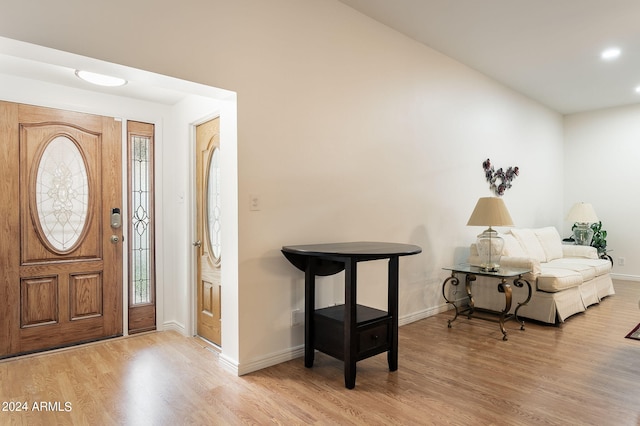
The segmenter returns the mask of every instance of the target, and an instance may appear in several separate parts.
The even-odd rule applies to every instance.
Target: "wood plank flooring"
[[[504,341],[496,323],[459,318],[451,329],[446,328],[451,311],[400,327],[399,371],[388,372],[385,354],[359,362],[355,390],[344,389],[342,363],[319,352],[313,369],[306,369],[301,358],[237,378],[219,367],[217,354],[205,348],[198,338],[186,338],[174,332],[158,332],[93,344],[62,351],[0,362],[0,425],[234,425],[239,424],[442,425],[640,425],[640,341],[623,338],[640,320],[640,282],[616,281],[616,294],[557,327],[528,322],[523,332],[515,322],[508,322],[509,340]],[[15,411],[18,403],[26,403],[27,411]]]

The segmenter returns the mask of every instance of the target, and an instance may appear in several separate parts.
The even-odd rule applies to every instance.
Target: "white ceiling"
[[[78,89],[118,96],[127,97],[167,105],[173,105],[185,98],[187,94],[178,90],[171,89],[158,85],[150,85],[142,79],[137,81],[127,78],[128,82],[125,86],[113,88],[102,87],[93,85],[79,79],[76,75],[74,67],[63,66],[0,53],[0,73],[4,74],[61,85]],[[96,68],[96,72],[101,71]]]
[[[473,68],[561,113],[569,113],[639,103],[640,95],[634,91],[640,83],[640,1],[636,0],[339,0],[345,4],[380,22]],[[611,46],[618,46],[623,52],[617,60],[606,62],[600,59],[601,51]]]
[[[222,100],[235,97],[234,93],[225,90],[128,67],[28,43],[0,37],[0,85],[4,75],[36,80],[93,92],[99,92],[110,95],[131,98],[166,105],[173,105],[192,95]],[[129,82],[122,87],[108,88],[93,85],[79,79],[75,74],[76,68],[123,78]]]
[[[640,1],[636,0],[340,0],[341,2],[402,33],[437,50],[562,113],[569,113],[639,103],[640,95],[635,90],[640,82]],[[55,61],[42,61],[42,52],[25,55],[25,44],[17,45],[12,41],[0,38],[0,69],[3,73],[23,76],[86,89],[87,85],[79,80],[67,69],[55,66]],[[163,84],[149,84],[146,76],[139,81],[129,77],[130,84],[119,90],[121,95],[167,104],[175,104],[185,95],[180,90],[162,89]],[[619,46],[623,52],[617,61],[606,62],[599,59],[600,52],[610,46]],[[92,70],[99,72],[103,64]]]

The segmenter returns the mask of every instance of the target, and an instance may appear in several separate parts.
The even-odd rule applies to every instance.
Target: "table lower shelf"
[[[503,312],[480,308],[473,308],[468,306],[458,310],[457,316],[465,316],[469,319],[478,319],[492,322],[499,323],[503,334],[503,340],[507,340],[507,335],[504,326],[505,323],[510,320],[515,320],[520,326],[520,330],[525,330],[524,321],[519,318],[513,313],[504,314]],[[448,320],[448,327],[451,328],[453,322],[456,318]]]
[[[356,322],[355,329],[351,331],[352,336],[351,345],[355,345],[355,348],[345,347],[345,335],[344,317],[345,305],[338,305],[316,310],[314,314],[315,332],[314,347],[319,350],[340,360],[345,361],[345,350],[355,350],[356,360],[361,360],[387,351],[391,348],[392,324],[391,317],[387,312],[362,305],[356,305]]]

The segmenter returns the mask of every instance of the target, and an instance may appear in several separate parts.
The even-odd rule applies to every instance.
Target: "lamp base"
[[[483,272],[498,272],[500,269],[500,265],[496,264],[492,264],[494,265],[481,265],[480,268]]]
[[[499,263],[504,245],[504,240],[500,237],[496,231],[490,227],[477,236],[477,246],[480,259],[480,268],[486,272],[497,272],[500,268]]]
[[[574,224],[573,234],[576,245],[590,245],[593,237],[594,231],[590,228],[589,223],[579,222]]]

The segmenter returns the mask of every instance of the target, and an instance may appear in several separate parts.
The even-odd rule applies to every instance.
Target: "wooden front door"
[[[0,101],[0,227],[2,233],[0,243],[0,357],[48,349],[122,334],[122,227],[112,220],[112,213],[119,212],[122,206],[121,137],[121,121],[111,118]]]
[[[220,204],[220,186],[219,117],[196,127],[196,157],[197,219],[197,241],[195,245],[198,251],[197,260],[197,330],[198,335],[216,344],[221,346],[221,283]]]

